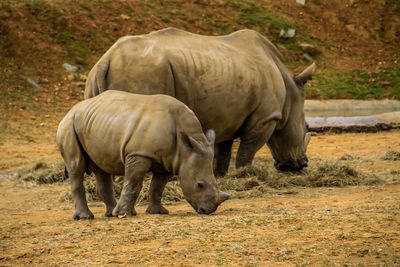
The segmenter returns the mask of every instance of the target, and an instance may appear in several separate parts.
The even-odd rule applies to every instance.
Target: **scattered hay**
[[[184,197],[182,191],[176,178],[172,177],[170,182],[166,186],[163,195],[162,199],[163,203],[168,204],[181,201]],[[100,201],[102,200],[97,192],[95,176],[92,174],[85,177],[84,182],[85,187],[88,201]],[[137,201],[137,205],[143,205],[148,203],[149,199],[148,193],[152,176],[149,172],[145,177],[143,181],[143,186],[140,194]],[[114,179],[114,185],[113,187],[114,191],[114,195],[118,200],[122,191],[123,183],[123,176],[115,176]]]
[[[294,184],[303,186],[318,187],[337,187],[352,186],[361,185],[365,184],[368,179],[366,175],[358,172],[354,169],[347,165],[344,165],[336,161],[329,161],[321,164],[315,167],[311,167],[310,170],[305,171],[307,179],[302,181],[299,185],[295,179]],[[378,183],[378,180],[375,181]],[[370,183],[370,181],[367,182]]]
[[[58,197],[59,201],[67,203],[71,203],[72,201],[72,195],[70,191],[66,191],[61,193],[60,193]]]
[[[311,159],[309,167],[299,172],[279,172],[273,166],[272,160],[260,158],[256,158],[251,167],[244,167],[237,169],[230,168],[226,176],[217,178],[217,182],[220,189],[231,195],[231,198],[250,198],[261,197],[269,193],[276,193],[283,188],[294,187],[339,187],[363,185],[373,185],[385,183],[370,172],[356,171],[351,164],[362,159],[346,154],[337,160],[328,161],[315,158]],[[63,162],[49,166],[45,163],[39,162],[34,167],[19,172],[19,176],[25,181],[32,181],[38,184],[53,183],[57,183],[65,181],[64,166]],[[164,191],[163,198],[163,203],[169,204],[184,200],[183,194],[176,177],[171,178]],[[101,201],[96,188],[96,180],[93,174],[89,175],[85,175],[84,183],[88,201]],[[136,204],[143,205],[148,204],[148,190],[150,186],[151,178],[151,174],[148,174],[144,179],[143,188]],[[123,177],[118,176],[114,178],[114,195],[118,199],[122,190],[123,184]],[[59,196],[60,201],[67,202],[71,201],[71,193],[69,192]]]
[[[389,151],[386,151],[382,159],[385,160],[396,161],[400,161],[400,152],[391,150],[387,150]]]
[[[266,180],[268,177],[268,173],[266,169],[261,167],[257,165],[253,165],[255,166],[246,167],[242,167],[237,169],[232,170],[227,174],[230,178],[234,179],[241,178],[258,177],[261,180]]]
[[[349,165],[344,164],[337,160],[329,161],[324,161],[317,159],[310,160],[310,166],[299,172],[280,172],[274,169],[272,161],[264,159],[256,158],[252,167],[246,167],[235,170],[230,170],[226,176],[218,179],[218,183],[221,190],[228,192],[232,198],[240,198],[244,196],[249,197],[258,197],[262,195],[266,192],[270,192],[274,189],[279,189],[296,186],[303,187],[338,187],[362,185],[372,185],[384,183],[382,180],[371,174],[357,171]],[[346,159],[351,159],[347,155]]]
[[[339,159],[339,160],[348,161],[352,161],[358,159],[359,159],[359,157],[349,154],[343,154]]]
[[[65,175],[64,170],[65,166],[63,162],[60,162],[56,164],[48,165],[42,162],[38,162],[32,167],[27,169],[23,169],[18,171],[18,175],[23,181],[32,182],[36,184],[49,184],[63,182],[68,178]]]

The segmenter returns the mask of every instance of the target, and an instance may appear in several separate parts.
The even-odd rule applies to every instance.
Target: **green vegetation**
[[[383,98],[400,99],[400,68],[382,68],[375,72],[367,72],[363,70],[353,70],[349,72],[339,72],[332,74],[323,73],[313,77],[314,80],[311,86],[307,86],[307,98],[315,98],[322,97],[327,99],[332,98],[369,99],[378,99]]]
[[[259,32],[267,37],[275,44],[281,44],[287,48],[283,52],[290,69],[304,65],[303,53],[299,47],[299,43],[310,43],[331,53],[339,55],[338,45],[311,31],[308,26],[300,23],[293,16],[279,8],[267,8],[263,1],[239,0],[204,1],[142,0],[132,2],[94,1],[70,1],[26,0],[6,0],[0,4],[3,13],[13,19],[13,24],[22,24],[19,28],[9,27],[8,23],[0,22],[0,31],[4,33],[5,41],[0,46],[0,55],[5,58],[5,62],[15,62],[3,66],[13,74],[0,75],[0,87],[13,89],[1,92],[5,100],[18,101],[32,95],[25,82],[27,77],[40,78],[45,75],[50,85],[62,80],[60,65],[64,62],[78,65],[88,70],[107,49],[121,36],[131,34],[143,34],[158,29],[171,26],[202,34],[215,35],[224,35],[240,29],[249,28]],[[321,63],[313,82],[307,89],[307,98],[353,98],[357,99],[374,98],[400,98],[400,68],[384,68],[372,73],[362,70],[343,71],[331,68],[324,68],[325,52],[314,57]],[[285,40],[279,38],[279,31],[293,27],[296,31],[296,37]],[[310,16],[317,23],[321,18],[312,13],[303,12],[305,16]],[[390,5],[397,1],[385,1]],[[15,29],[20,29],[19,34],[15,34]]]

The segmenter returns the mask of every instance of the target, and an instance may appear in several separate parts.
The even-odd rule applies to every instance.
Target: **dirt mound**
[[[286,57],[289,68],[298,74],[308,63],[299,44],[308,43],[315,45],[320,53],[315,58],[318,63],[318,71],[306,89],[308,98],[398,98],[400,85],[399,72],[400,5],[398,1],[347,1],[335,0],[307,1],[305,6],[286,0],[260,1],[240,0],[226,1],[184,0],[128,1],[112,1],[6,0],[0,2],[0,53],[2,61],[0,68],[0,145],[10,139],[22,139],[28,142],[35,142],[43,133],[54,132],[59,120],[71,106],[82,99],[82,89],[86,73],[106,50],[120,37],[126,35],[141,34],[171,26],[197,33],[212,35],[226,34],[239,29],[248,28],[258,31],[272,40]],[[286,40],[279,38],[280,29],[296,29],[296,37]],[[75,75],[63,68],[63,63],[69,63],[84,71]],[[41,87],[35,88],[28,82],[28,77]],[[30,129],[31,134],[23,129]]]
[[[67,76],[62,64],[66,61],[85,69],[90,69],[100,56],[121,36],[144,33],[170,26],[176,27],[196,33],[213,35],[226,34],[239,29],[248,28],[256,30],[270,38],[276,44],[281,44],[287,48],[282,50],[291,68],[299,71],[307,63],[299,46],[300,43],[314,43],[322,53],[318,60],[320,69],[363,69],[367,71],[376,71],[381,67],[397,67],[400,56],[398,45],[400,41],[400,5],[398,1],[347,1],[335,0],[309,1],[303,6],[293,1],[282,0],[266,1],[211,1],[185,0],[173,1],[169,0],[147,1],[60,1],[49,0],[39,1],[7,0],[0,3],[0,35],[3,40],[0,44],[0,53],[3,59],[0,69],[0,87],[5,94],[2,104],[21,107],[20,102],[28,102],[36,97],[59,101],[76,97],[76,92]],[[289,40],[279,39],[280,29],[295,28],[296,38]],[[42,87],[37,91],[25,81],[30,77]],[[54,91],[57,87],[65,89],[58,92],[59,98]]]

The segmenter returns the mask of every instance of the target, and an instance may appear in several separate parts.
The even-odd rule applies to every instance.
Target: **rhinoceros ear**
[[[216,135],[215,131],[212,129],[208,129],[206,133],[206,137],[212,148],[214,147]]]
[[[182,140],[183,144],[190,148],[190,149],[195,150],[202,151],[203,149],[203,145],[198,141],[194,138],[190,136],[189,136],[185,133],[184,132],[180,132],[180,139]]]
[[[316,69],[316,65],[314,61],[310,66],[306,68],[303,72],[298,75],[293,77],[293,79],[298,86],[304,86],[304,85],[307,81],[312,79],[312,75],[313,75]]]

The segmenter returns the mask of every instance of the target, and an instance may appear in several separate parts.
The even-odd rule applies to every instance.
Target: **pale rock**
[[[37,89],[40,89],[40,87],[33,79],[29,78],[27,80],[28,83]]]
[[[295,37],[296,30],[291,28],[290,28],[285,31],[284,29],[281,30],[279,36],[280,38],[287,39]]]
[[[71,65],[67,63],[64,63],[62,66],[67,70],[72,72],[74,73],[78,72],[79,68],[78,70],[78,67]]]

